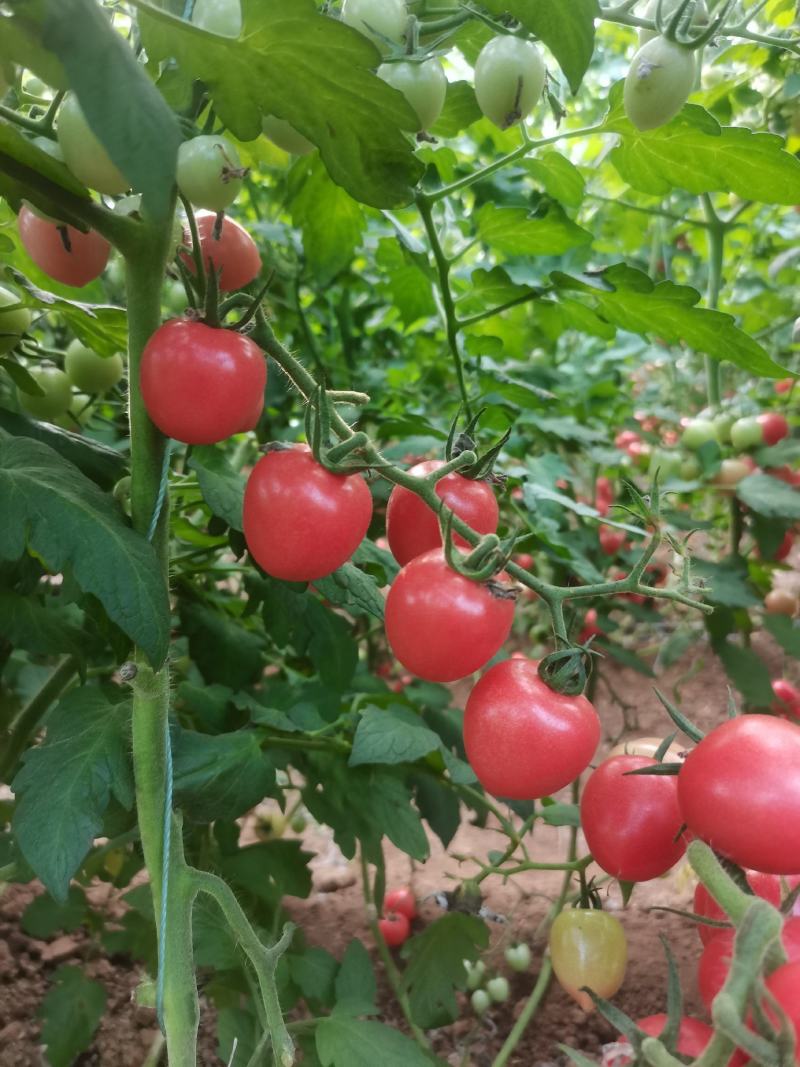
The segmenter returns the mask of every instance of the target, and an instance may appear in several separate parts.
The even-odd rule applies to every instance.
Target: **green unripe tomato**
[[[32,312],[27,308],[17,306],[20,302],[19,296],[7,288],[0,286],[0,354],[6,353],[15,347],[24,333],[29,329],[32,319]],[[5,308],[13,308],[6,312]]]
[[[685,103],[693,87],[696,73],[694,54],[677,44],[660,37],[655,37],[644,45],[634,56],[625,81],[623,97],[625,111],[630,122],[641,131],[651,130],[664,125],[677,115]]]
[[[195,25],[209,32],[225,37],[238,38],[242,28],[242,16],[240,0],[195,0],[191,21]]]
[[[624,930],[618,919],[607,912],[591,909],[570,909],[559,914],[551,925],[549,947],[554,972],[562,988],[586,1011],[593,1011],[593,1002],[582,987],[588,987],[601,997],[607,998],[615,994],[622,984],[626,970],[627,947]]]
[[[649,471],[652,476],[658,470],[660,482],[662,483],[671,478],[679,477],[681,468],[681,457],[674,452],[664,451],[656,449],[650,455]]]
[[[195,206],[216,212],[223,211],[233,203],[238,195],[242,184],[242,169],[238,154],[231,142],[222,136],[201,135],[184,142],[179,146],[176,174],[177,184],[182,194]]]
[[[383,80],[403,94],[419,119],[419,130],[427,130],[436,122],[444,106],[447,88],[447,80],[441,63],[436,57],[420,63],[406,62],[383,64],[377,69],[377,75]]]
[[[297,813],[291,818],[290,827],[293,832],[299,834],[305,830],[307,825],[307,818],[301,813]]]
[[[73,395],[68,411],[55,419],[54,423],[63,429],[76,433],[80,433],[82,429],[90,420],[92,413],[91,397],[84,393],[78,393]]]
[[[266,137],[284,151],[296,155],[305,155],[314,150],[315,145],[301,134],[288,122],[273,115],[263,117],[262,124],[262,129]]]
[[[731,429],[735,421],[735,417],[729,414],[720,414],[713,418],[713,422],[717,429],[717,438],[720,443],[726,444],[730,443],[731,437]]]
[[[529,945],[525,943],[520,943],[506,948],[504,954],[506,961],[511,969],[517,972],[521,972],[525,971],[530,967],[531,959],[531,951]]]
[[[344,0],[341,15],[342,21],[371,39],[381,52],[386,50],[386,39],[396,43],[402,43],[408,26],[408,12],[405,0]]]
[[[69,409],[72,397],[70,380],[62,370],[50,364],[43,364],[29,369],[30,375],[44,392],[44,396],[33,396],[20,392],[19,397],[20,403],[25,411],[37,418],[52,421],[63,414]]]
[[[188,304],[186,292],[183,286],[179,281],[167,282],[162,292],[162,307],[166,309],[172,316],[181,316],[184,312]]]
[[[730,432],[731,445],[738,451],[742,451],[760,446],[763,442],[763,435],[762,428],[756,417],[744,417],[733,423]]]
[[[76,339],[71,342],[66,350],[64,368],[73,385],[89,394],[103,393],[118,383],[124,374],[124,362],[121,353],[116,353],[108,358],[99,355]]]
[[[135,215],[141,218],[141,194],[132,194],[123,197],[115,203],[113,209],[115,213],[127,216]],[[168,257],[172,258],[177,252],[178,248],[183,244],[184,236],[183,224],[178,216],[173,215],[171,239]]]
[[[475,64],[474,85],[478,104],[483,114],[500,128],[505,129],[527,117],[541,97],[545,81],[545,67],[538,49],[532,42],[508,35],[501,35],[488,42],[481,51]]]
[[[708,11],[705,0],[698,0],[691,19],[691,27],[701,27],[708,24]],[[663,0],[662,11],[662,18],[666,24],[677,9],[682,0]],[[639,47],[658,36],[657,30],[639,29]],[[642,17],[655,20],[659,0],[651,0],[642,13]]]
[[[498,1003],[502,1003],[508,1000],[510,993],[510,988],[508,979],[503,976],[496,976],[487,982],[486,989],[492,1001]]]
[[[130,183],[113,163],[104,147],[92,131],[74,94],[69,92],[65,97],[58,114],[57,135],[66,165],[75,176],[88,187],[109,195],[120,194],[129,188]]]
[[[680,469],[680,475],[682,480],[687,481],[694,481],[700,476],[702,469],[700,462],[695,456],[688,456],[682,463]]]
[[[469,960],[464,960],[464,964],[467,974],[466,985],[468,990],[476,990],[482,984],[486,968],[484,963],[481,959],[472,964]]]
[[[486,990],[478,989],[471,994],[470,1000],[472,1008],[476,1015],[481,1016],[487,1011],[491,1003],[489,994]]]
[[[706,442],[713,441],[719,443],[718,428],[715,422],[711,420],[698,418],[691,421],[684,430],[681,439],[681,444],[690,450],[695,451],[702,447]]]

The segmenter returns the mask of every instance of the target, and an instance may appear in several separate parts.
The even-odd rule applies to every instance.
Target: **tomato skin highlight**
[[[330,574],[350,558],[365,536],[372,516],[372,495],[361,474],[334,474],[317,462],[307,447],[272,451],[258,461],[248,480],[244,497],[243,521],[244,533],[250,553],[262,569],[273,577],[289,581],[312,581]]]
[[[404,914],[396,912],[389,912],[383,918],[378,919],[378,927],[382,937],[389,947],[398,947],[406,941],[410,933],[410,921]]]
[[[399,564],[403,566],[417,556],[442,546],[442,540],[437,516],[419,496],[401,486],[395,486],[390,495],[386,512],[386,529],[390,550]],[[471,480],[456,472],[452,472],[436,483],[435,492],[453,512],[480,534],[495,533],[499,520],[499,508],[492,488],[487,482]],[[423,477],[441,468],[445,463],[440,460],[430,460],[415,464],[408,473],[417,477]],[[464,539],[455,534],[455,544],[463,548],[469,547]]]
[[[554,973],[563,989],[588,1013],[595,1007],[588,993],[580,991],[583,986],[590,987],[597,995],[607,998],[614,995],[623,983],[627,961],[627,944],[623,927],[617,918],[602,910],[572,909],[561,912],[554,921],[550,931],[549,946]]]
[[[387,638],[394,654],[408,671],[425,680],[441,682],[455,681],[480,669],[497,653],[509,634],[514,614],[514,600],[492,592],[488,586],[463,577],[448,566],[442,550],[436,549],[414,558],[401,569],[390,589],[385,606],[385,623]]]
[[[92,230],[84,233],[70,226],[56,224],[39,217],[24,203],[18,215],[18,228],[22,244],[36,265],[50,277],[64,284],[81,288],[101,275],[107,264],[111,250],[110,244],[99,234]],[[69,251],[62,240],[61,231],[66,233]]]
[[[775,717],[755,714],[736,717],[721,724],[708,733],[689,754],[678,776],[678,796],[683,818],[691,831],[718,851],[741,866],[773,874],[794,874],[800,872],[800,726]]]
[[[264,354],[252,340],[234,332],[183,319],[173,319],[161,326],[150,338],[142,355],[140,377],[142,396],[150,418],[164,434],[186,444],[213,444],[254,428],[263,409],[267,370]]]
[[[490,668],[474,687],[467,701],[463,725],[465,747],[468,760],[484,788],[493,795],[513,799],[535,799],[547,796],[569,784],[587,767],[595,752],[600,738],[600,722],[593,705],[583,696],[568,696],[551,690],[539,676],[537,660],[509,659]]]
[[[541,98],[545,80],[545,67],[540,52],[532,42],[508,35],[500,35],[487,43],[478,55],[474,70],[474,87],[478,104],[483,114],[502,130],[526,118]]]
[[[213,212],[198,211],[195,215],[200,248],[206,272],[212,267],[219,272],[219,288],[223,293],[240,289],[255,279],[261,270],[262,262],[256,244],[245,229],[232,218],[225,215],[218,240],[214,235],[216,216]],[[191,250],[183,248],[180,253],[181,259],[191,275],[197,275]],[[185,244],[191,246],[191,237],[187,229],[184,236]]]
[[[658,35],[643,45],[634,56],[624,86],[623,100],[627,117],[635,127],[641,131],[651,130],[664,125],[677,115],[685,103],[693,87],[696,71],[695,59],[692,52]]]
[[[588,778],[580,801],[581,821],[588,847],[596,862],[606,873],[625,881],[645,881],[659,876],[675,865],[685,851],[685,842],[680,834],[682,819],[677,797],[676,777],[629,775],[631,771],[658,765],[656,760],[646,756],[618,755],[605,760]]]
[[[395,912],[406,916],[410,921],[417,917],[417,906],[416,899],[412,890],[406,887],[388,891],[384,897],[383,908],[384,912]]]

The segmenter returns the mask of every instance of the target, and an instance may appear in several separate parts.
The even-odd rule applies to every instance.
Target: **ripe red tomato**
[[[615,445],[620,449],[625,449],[634,442],[640,441],[641,439],[638,433],[632,430],[623,430],[618,433],[614,440]]]
[[[646,756],[620,755],[606,760],[591,774],[584,788],[580,803],[581,823],[589,849],[598,865],[613,877],[626,881],[645,881],[659,876],[671,868],[685,852],[685,842],[680,832],[682,820],[677,798],[677,781],[675,777],[648,775],[629,775],[631,771],[656,765],[657,761]]]
[[[195,214],[199,242],[205,268],[208,272],[211,267],[220,272],[219,291],[227,292],[243,288],[257,277],[261,269],[262,261],[254,241],[241,225],[226,215],[223,220],[219,238],[214,237],[216,214],[212,212],[199,211]],[[192,276],[197,272],[191,251],[184,248],[180,253],[181,258]],[[188,228],[184,233],[184,245],[191,249],[191,237]]]
[[[604,476],[598,476],[595,482],[595,506],[601,515],[606,515],[609,511],[614,499],[614,491],[610,479]]]
[[[775,381],[773,385],[774,392],[777,394],[784,394],[790,391],[794,382],[794,378],[788,378]]]
[[[151,419],[164,434],[187,444],[213,444],[231,436],[254,428],[263,409],[267,370],[264,354],[253,341],[231,330],[213,328],[198,322],[176,319],[163,324],[150,338],[142,356],[140,381],[143,400]]]
[[[776,714],[784,717],[800,719],[800,691],[784,678],[774,680],[772,684],[773,693],[777,699],[771,706],[771,710]]]
[[[395,912],[405,916],[410,921],[417,917],[417,908],[416,899],[413,892],[410,888],[405,887],[391,890],[385,894],[383,905],[383,909],[385,913]]]
[[[493,795],[515,799],[534,799],[547,796],[572,782],[587,766],[593,756],[600,738],[600,722],[593,705],[583,696],[570,696],[555,692],[539,677],[537,660],[509,659],[490,668],[474,687],[467,701],[463,724],[465,748],[468,760],[484,788]]]
[[[440,548],[414,558],[402,568],[391,587],[385,604],[385,623],[388,640],[396,658],[412,673],[428,681],[447,682],[462,678],[480,669],[497,653],[509,634],[514,614],[514,600],[509,588],[493,583],[478,583],[462,576],[449,567]]]
[[[577,638],[577,644],[585,644],[591,637],[600,636],[605,636],[605,632],[598,626],[598,614],[595,608],[588,609],[584,618],[583,626]]]
[[[788,589],[782,588],[776,588],[767,593],[764,599],[764,609],[769,614],[779,614],[791,617],[797,614],[798,608],[798,601],[796,596],[791,593]]]
[[[754,894],[766,900],[777,907],[781,900],[781,884],[778,876],[755,871],[746,871],[747,881]],[[717,920],[728,920],[727,916],[702,883],[698,883],[694,896],[694,913],[700,916]],[[720,932],[719,928],[697,924],[697,930],[701,940],[705,945]]]
[[[378,919],[378,926],[382,937],[389,947],[398,947],[406,941],[410,933],[410,921],[403,913],[389,912],[383,918]]]
[[[678,776],[678,797],[684,821],[692,832],[725,856],[741,866],[776,874],[792,874],[800,871],[800,726],[775,717],[764,715],[744,715],[726,721],[709,732],[689,754]]]
[[[770,476],[782,481],[790,485],[794,485],[796,480],[796,473],[789,465],[783,465],[776,468],[766,468],[765,473]]]
[[[727,978],[734,952],[734,930],[721,930],[715,932],[704,948],[698,963],[697,982],[700,995],[708,1011],[717,994],[723,986]],[[800,964],[800,918],[794,917],[786,920],[783,927],[781,938],[789,964]]]
[[[780,544],[773,557],[776,562],[781,562],[787,558],[792,550],[794,539],[794,533],[789,529],[785,534],[783,539]]]
[[[404,565],[417,556],[441,546],[442,542],[437,515],[417,495],[401,486],[395,486],[389,498],[386,514],[386,528],[390,548],[398,563]],[[495,533],[498,524],[499,510],[495,496],[488,482],[471,480],[453,471],[436,484],[436,493],[451,510],[480,534]],[[413,466],[408,473],[421,478],[442,467],[444,463],[440,460],[428,460]],[[467,542],[456,534],[454,541],[459,547],[468,548]]]
[[[271,451],[258,461],[249,478],[244,494],[243,528],[249,551],[261,568],[273,577],[289,581],[312,581],[328,575],[348,561],[365,536],[372,516],[372,496],[362,474],[334,474],[318,463],[306,446]]]
[[[615,555],[624,547],[626,540],[626,531],[613,529],[606,526],[601,526],[598,532],[598,536],[600,547],[603,553],[611,556]]]
[[[680,1021],[678,1036],[675,1051],[692,1059],[697,1058],[703,1051],[713,1035],[713,1029],[707,1023],[689,1016],[683,1016]],[[659,1038],[667,1024],[668,1018],[666,1014],[660,1013],[637,1020],[636,1026],[650,1036]],[[631,1050],[630,1058],[620,1058],[618,1053],[614,1058],[614,1067],[623,1067],[634,1059],[632,1047],[628,1045]],[[619,1042],[628,1044],[625,1038],[620,1035]]]
[[[768,446],[772,446],[789,435],[790,430],[789,425],[785,417],[777,412],[769,412],[760,414],[757,418],[757,422],[761,425],[763,443]]]
[[[794,960],[777,968],[766,980],[766,989],[775,999],[787,1018],[794,1033],[796,1043],[800,1031],[800,961]],[[780,1026],[780,1016],[765,998],[763,1006],[766,1015],[776,1028]],[[800,1063],[800,1053],[796,1044],[795,1063]]]
[[[593,1003],[587,992],[582,992],[582,987],[587,987],[606,999],[618,991],[624,979],[627,960],[627,945],[623,927],[616,917],[602,910],[576,909],[564,910],[556,917],[550,930],[549,945],[554,974],[562,987],[587,1013],[593,1010]]]
[[[22,244],[36,265],[50,277],[64,284],[81,288],[101,275],[108,261],[111,247],[107,241],[93,230],[83,233],[73,227],[46,220],[35,214],[27,205],[23,204],[18,215],[18,228]]]

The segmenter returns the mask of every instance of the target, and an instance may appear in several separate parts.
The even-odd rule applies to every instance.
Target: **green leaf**
[[[369,954],[361,941],[353,938],[349,943],[344,955],[335,983],[336,1003],[336,1012],[357,1015],[372,1014],[376,1012],[377,983]]]
[[[446,849],[459,829],[461,818],[461,812],[458,800],[451,789],[446,788],[431,776],[426,775],[415,778],[415,800],[420,813]]]
[[[316,1027],[315,1036],[316,1049],[323,1067],[375,1067],[379,1064],[383,1067],[430,1067],[432,1061],[414,1040],[392,1027],[373,1021],[360,1020],[338,1012],[322,1020]]]
[[[574,94],[579,88],[593,55],[595,38],[594,21],[601,13],[597,0],[569,0],[569,4],[561,0],[483,0],[483,6],[496,15],[511,14],[528,30],[546,44],[557,60],[566,77]]]
[[[44,603],[36,596],[23,596],[10,590],[0,589],[0,634],[14,646],[35,654],[48,655],[63,652],[79,656],[86,638],[80,627],[81,618],[80,613],[74,605],[61,606],[51,600]]]
[[[366,222],[364,210],[344,189],[334,183],[316,154],[299,160],[292,169],[290,180],[292,222],[301,232],[306,261],[314,276],[321,285],[329,284],[337,274],[349,265],[361,240]]]
[[[156,554],[150,544],[126,525],[123,516],[114,503],[76,468],[47,446],[28,438],[0,440],[0,538],[0,558],[17,559],[29,548],[39,555],[54,574],[68,566],[81,589],[98,597],[112,621],[140,646],[156,670],[166,657],[170,631],[169,601]]]
[[[768,669],[761,657],[752,649],[726,641],[714,642],[713,648],[722,662],[726,672],[731,681],[748,702],[761,707],[770,706],[774,698]]]
[[[396,309],[404,326],[408,327],[419,321],[435,314],[436,310],[432,285],[420,268],[417,260],[399,240],[387,238],[379,241],[376,256],[376,262],[382,273],[380,291]]]
[[[164,221],[172,214],[174,179],[178,147],[183,138],[176,117],[148,77],[130,45],[111,23],[95,0],[48,0],[42,38],[44,45],[60,59],[90,127],[106,149],[110,157],[134,188],[143,195],[143,206],[155,220]]]
[[[761,602],[749,582],[747,563],[739,557],[730,557],[719,563],[697,558],[693,560],[692,565],[695,577],[702,578],[708,587],[704,594],[704,599],[710,603],[732,608],[747,608],[755,606]]]
[[[289,955],[288,960],[290,972],[293,980],[300,990],[305,999],[326,1004],[331,1004],[335,977],[339,968],[337,959],[322,948],[312,947],[300,955]]]
[[[732,316],[714,310],[695,307],[701,296],[695,289],[668,281],[654,283],[643,273],[624,264],[616,264],[599,273],[592,285],[556,271],[550,277],[559,288],[578,291],[590,298],[597,310],[616,327],[648,337],[654,335],[671,344],[683,343],[714,358],[731,362],[757,376],[780,378],[787,376],[787,370],[774,362],[757,342],[736,327]]]
[[[452,139],[474,122],[481,118],[482,114],[478,105],[473,86],[469,82],[463,81],[448,81],[445,103],[441,114],[429,132],[434,136],[446,140]]]
[[[763,625],[788,655],[800,660],[800,629],[793,624],[792,620],[785,616],[765,614],[763,618]]]
[[[206,681],[220,684],[237,690],[246,686],[257,678],[264,665],[264,642],[261,635],[245,628],[243,624],[232,617],[223,609],[215,610],[204,603],[183,600],[179,608],[182,627],[188,637],[190,653]]]
[[[62,903],[67,899],[69,883],[102,828],[103,816],[113,795],[126,810],[133,805],[133,781],[129,758],[130,701],[120,701],[118,690],[84,686],[70,691],[50,713],[45,741],[27,752],[12,784],[17,800],[12,826],[22,854],[53,897]]]
[[[0,119],[0,153],[42,175],[59,188],[82,200],[88,201],[89,195],[86,189],[72,174],[64,164],[34,144],[31,139],[24,137],[18,127]],[[3,32],[5,35],[7,21],[4,17],[3,22]]]
[[[185,809],[188,819],[200,822],[237,818],[256,805],[275,787],[275,771],[267,756],[261,751],[256,734],[249,730],[211,736],[181,729],[175,740],[174,766],[176,805]]]
[[[534,216],[525,208],[499,207],[487,202],[476,214],[478,238],[494,250],[510,256],[527,255],[559,255],[577,247],[591,243],[592,235],[569,219],[558,203],[552,202],[547,205],[542,213]]]
[[[44,396],[45,392],[25,367],[18,363],[12,354],[0,358],[0,366],[8,375],[19,391],[29,396],[39,397]]]
[[[337,606],[344,608],[354,615],[369,615],[382,622],[384,615],[384,600],[374,579],[352,563],[348,562],[327,577],[315,580],[314,588],[324,599]]]
[[[556,152],[550,151],[537,158],[524,160],[524,169],[537,181],[541,183],[552,198],[571,207],[579,207],[583,201],[585,186],[585,181],[579,170],[570,160]]]
[[[665,125],[645,132],[637,130],[625,116],[622,100],[622,83],[618,82],[610,93],[611,108],[604,124],[604,132],[622,134],[622,143],[611,151],[609,158],[623,179],[642,192],[661,197],[678,188],[697,194],[712,192],[734,193],[744,199],[770,204],[792,205],[800,202],[800,161],[784,149],[782,138],[771,133],[755,132],[743,127],[721,127],[709,113],[694,105],[686,105],[677,117]]]
[[[409,961],[403,976],[403,985],[408,992],[412,1014],[416,1022],[424,1029],[448,1024],[458,1017],[458,1007],[454,991],[464,986],[465,975],[464,960],[474,961],[488,945],[489,937],[486,925],[477,917],[459,912],[452,912],[430,924],[421,934],[414,937],[403,946],[402,955]]]
[[[580,811],[578,806],[574,804],[567,804],[553,803],[548,805],[543,805],[542,810],[542,815],[543,821],[549,825],[556,826],[580,827]]]
[[[88,978],[80,968],[62,965],[55,973],[53,986],[47,993],[36,1015],[43,1020],[41,1039],[46,1049],[47,1060],[51,1067],[71,1067],[77,1057],[89,1047],[106,1007],[106,995],[104,987],[100,983]]]
[[[31,70],[47,84],[57,89],[66,89],[68,85],[66,74],[60,62],[41,43],[41,25],[30,17],[30,13],[27,9],[22,16],[14,14],[3,18],[3,32],[0,36],[0,61],[6,61]]]
[[[791,520],[800,519],[800,495],[796,488],[766,474],[756,473],[746,477],[736,486],[736,495],[745,505],[764,517]]]
[[[66,900],[61,902],[57,901],[47,893],[37,896],[26,908],[21,919],[22,929],[31,937],[41,940],[47,940],[58,932],[70,933],[80,928],[88,914],[87,900],[84,891],[78,886],[70,886]]]
[[[415,131],[417,118],[403,97],[374,74],[379,54],[367,38],[340,21],[318,13],[315,0],[250,0],[243,5],[244,31],[238,40],[222,38],[202,31],[142,0],[136,0],[143,43],[152,60],[176,59],[183,71],[207,85],[219,120],[241,140],[248,141],[260,136],[262,115],[273,114],[288,121],[317,146],[331,178],[357,200],[376,207],[393,207],[409,203],[423,167],[415,158],[412,144],[401,131]]]
[[[243,497],[246,479],[231,467],[223,450],[210,446],[194,446],[188,464],[197,474],[200,487],[204,499],[214,514],[222,518],[233,529],[242,530],[242,511]]]
[[[231,881],[272,906],[277,907],[284,895],[306,898],[311,890],[311,875],[307,865],[313,854],[303,850],[300,841],[277,840],[252,845],[242,849],[226,859],[225,870]]]
[[[398,705],[393,705],[384,710],[374,707],[367,708],[361,717],[355,735],[348,765],[411,763],[439,748],[441,743],[437,734],[426,727],[421,719],[411,711]]]

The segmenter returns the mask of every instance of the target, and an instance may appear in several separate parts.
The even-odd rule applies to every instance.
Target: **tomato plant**
[[[344,0],[341,13],[342,21],[370,38],[383,51],[388,41],[398,43],[404,39],[408,22],[408,15],[406,0]]]
[[[489,41],[480,52],[475,65],[475,94],[483,114],[502,130],[518,122],[531,112],[541,97],[545,81],[545,67],[538,49],[532,42],[506,35],[502,35]]]
[[[199,211],[195,215],[199,247],[204,267],[207,271],[213,269],[219,273],[219,288],[223,293],[240,289],[252,282],[258,275],[262,265],[261,256],[255,243],[244,227],[231,218],[225,217],[218,228],[216,213]],[[192,249],[191,233],[186,233],[184,243],[186,247],[180,253],[183,263],[190,274],[196,275],[196,265]]]
[[[617,992],[624,980],[627,963],[627,943],[624,930],[619,920],[607,912],[591,909],[574,908],[560,912],[550,929],[549,948],[554,972],[562,988],[587,1012],[593,1010],[593,1001],[585,989],[589,989],[599,996],[607,998]]]
[[[242,169],[238,154],[232,143],[224,137],[209,135],[202,135],[183,142],[178,151],[176,178],[180,191],[194,206],[216,212],[222,211],[234,202],[240,191],[242,183]]]
[[[404,565],[419,555],[442,545],[438,516],[416,494],[399,485],[394,487],[388,501],[386,516],[386,527],[389,546],[397,562]],[[487,534],[496,532],[499,517],[499,509],[492,487],[485,481],[475,481],[453,471],[436,482],[436,495],[459,517],[479,533]],[[444,465],[443,461],[429,460],[415,465],[409,469],[409,474],[420,477],[432,474]],[[454,540],[457,545],[466,549],[467,543],[456,534]]]
[[[259,460],[248,480],[244,498],[243,527],[249,550],[260,566],[273,577],[291,581],[311,581],[326,576],[349,559],[365,536],[372,514],[372,499],[366,483],[360,474],[344,476],[327,471],[305,448],[291,448],[273,451]]]
[[[252,340],[230,330],[216,329],[198,322],[176,319],[165,323],[153,334],[142,355],[140,381],[143,400],[150,417],[163,433],[176,440],[191,444],[211,444],[254,428],[263,408],[267,371],[263,353]]]
[[[625,111],[629,119],[637,129],[645,131],[660,127],[674,118],[686,102],[695,80],[696,68],[693,53],[675,42],[657,36],[644,44],[635,55],[625,81],[624,94]]]
[[[104,270],[108,261],[111,249],[109,244],[102,236],[91,230],[85,233],[71,226],[55,223],[39,217],[27,206],[23,204],[18,216],[19,235],[25,249],[35,264],[51,278],[70,286],[82,287],[97,278]]]
[[[464,716],[464,745],[471,765],[485,789],[497,796],[521,799],[533,799],[546,796],[569,784],[586,768],[596,749],[600,735],[599,719],[591,703],[584,696],[570,696],[554,691],[540,678],[537,661],[513,658],[491,667],[470,692]]]

